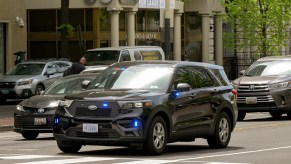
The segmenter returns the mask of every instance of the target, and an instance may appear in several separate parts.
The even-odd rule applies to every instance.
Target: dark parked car
[[[237,79],[233,81],[233,85],[237,88],[238,92],[237,103],[239,113],[238,116],[238,120],[243,120],[245,117],[247,112],[269,112],[272,117],[276,118],[280,118],[283,113],[287,113],[288,117],[291,118],[291,87],[290,83],[291,79],[291,56],[271,56],[258,59],[255,63],[250,66],[246,71],[242,71],[242,76]]]
[[[161,154],[168,142],[183,141],[193,141],[197,138],[203,138],[207,139],[209,146],[215,148],[222,148],[227,147],[231,137],[231,133],[236,125],[237,113],[235,91],[226,76],[223,67],[206,63],[167,61],[138,61],[134,62],[129,62],[115,63],[101,73],[96,79],[91,82],[83,83],[83,87],[91,90],[82,92],[78,94],[68,95],[61,101],[55,115],[54,136],[57,142],[59,149],[64,152],[78,152],[83,145],[120,145],[136,147],[141,147],[152,154]]]
[[[87,80],[92,80],[98,75],[94,74],[87,74],[85,75],[74,75],[66,77],[60,79],[54,83],[45,91],[41,95],[37,95],[23,101],[18,105],[14,113],[14,131],[22,134],[23,137],[27,139],[34,139],[41,133],[45,133],[49,132],[52,133],[53,129],[53,123],[54,119],[53,118],[55,110],[58,105],[60,99],[64,97],[64,95],[69,94],[80,92],[82,89],[81,85],[82,81]]]

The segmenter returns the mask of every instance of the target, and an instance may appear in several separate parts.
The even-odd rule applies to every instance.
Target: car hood
[[[70,99],[89,100],[97,100],[116,101],[121,100],[126,101],[139,100],[147,98],[152,96],[156,96],[164,94],[165,93],[155,93],[145,90],[90,90],[92,91],[88,91],[82,92],[78,94],[69,95],[65,96],[65,99]]]
[[[56,102],[64,97],[64,95],[38,95],[34,96],[21,102],[20,105],[28,107],[41,108],[46,108],[51,106],[48,106],[52,103],[56,103]]]
[[[244,76],[237,79],[232,82],[235,84],[266,84],[280,82],[286,81],[291,79],[291,76],[285,75],[279,75],[281,76],[277,75],[279,76]]]
[[[15,82],[19,80],[31,78],[37,76],[35,75],[2,75],[4,76],[0,77],[0,82]]]

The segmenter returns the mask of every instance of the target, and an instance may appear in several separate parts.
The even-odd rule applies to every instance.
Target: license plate
[[[246,104],[256,104],[257,102],[257,97],[246,97]]]
[[[34,118],[34,125],[46,125],[47,123],[47,122],[46,118]]]
[[[90,133],[98,133],[98,124],[83,123],[83,132]]]
[[[9,94],[9,90],[1,90],[1,93],[4,94]]]

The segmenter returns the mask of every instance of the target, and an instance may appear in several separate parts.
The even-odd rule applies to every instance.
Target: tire
[[[287,117],[290,121],[291,120],[291,110],[287,112]]]
[[[29,131],[25,131],[21,133],[23,137],[24,138],[28,140],[34,140],[38,137],[39,133],[37,132]]]
[[[244,120],[245,116],[246,116],[246,112],[240,112],[239,110],[238,115],[237,121],[241,121]]]
[[[71,143],[71,144],[57,142],[58,147],[62,152],[67,153],[76,153],[81,149],[82,145],[80,144]]]
[[[1,100],[0,98],[0,105],[2,105],[6,104],[6,99],[2,98]]]
[[[221,112],[218,117],[215,124],[215,128],[213,136],[208,137],[207,140],[208,144],[210,148],[216,148],[216,149],[220,148],[224,148],[228,146],[231,136],[231,126],[230,119],[227,113],[223,112]]]
[[[40,95],[41,93],[42,90],[43,92],[45,88],[41,85],[39,83],[36,87],[35,91],[35,95]]]
[[[283,113],[284,112],[278,112],[272,111],[268,113],[275,119],[280,119]]]
[[[148,132],[147,139],[144,145],[143,149],[149,153],[149,154],[156,155],[162,154],[166,146],[167,142],[167,135],[168,137],[167,126],[165,121],[162,117],[158,116],[152,120],[152,121],[149,127]]]

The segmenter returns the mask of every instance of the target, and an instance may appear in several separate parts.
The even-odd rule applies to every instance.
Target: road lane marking
[[[267,127],[273,127],[283,125],[290,125],[291,123],[289,122],[286,122],[282,123],[274,123],[259,125],[254,126],[240,127],[235,127],[234,131],[238,131],[252,129],[260,128]]]
[[[47,158],[54,157],[56,156],[42,155],[18,155],[16,156],[8,156],[0,157],[0,159],[7,159],[5,160],[10,159],[14,160],[25,159],[32,159],[43,158]]]
[[[95,157],[85,157],[83,158],[66,159],[60,160],[56,160],[40,161],[31,162],[17,163],[14,164],[53,164],[55,163],[58,164],[69,164],[78,163],[93,162],[102,161],[111,160],[115,160],[119,158],[111,158]]]
[[[271,148],[267,149],[255,150],[251,151],[239,152],[235,153],[221,154],[215,155],[203,156],[191,158],[178,159],[177,162],[181,162],[187,160],[195,160],[200,159],[211,158],[220,157],[229,156],[238,155],[247,154],[254,153],[263,152],[276,150],[285,149],[291,149],[291,146],[285,146],[287,147],[283,147]]]
[[[157,164],[170,163],[174,163],[172,162],[177,160],[142,160],[140,161],[132,161],[128,162],[114,163],[115,164]]]

